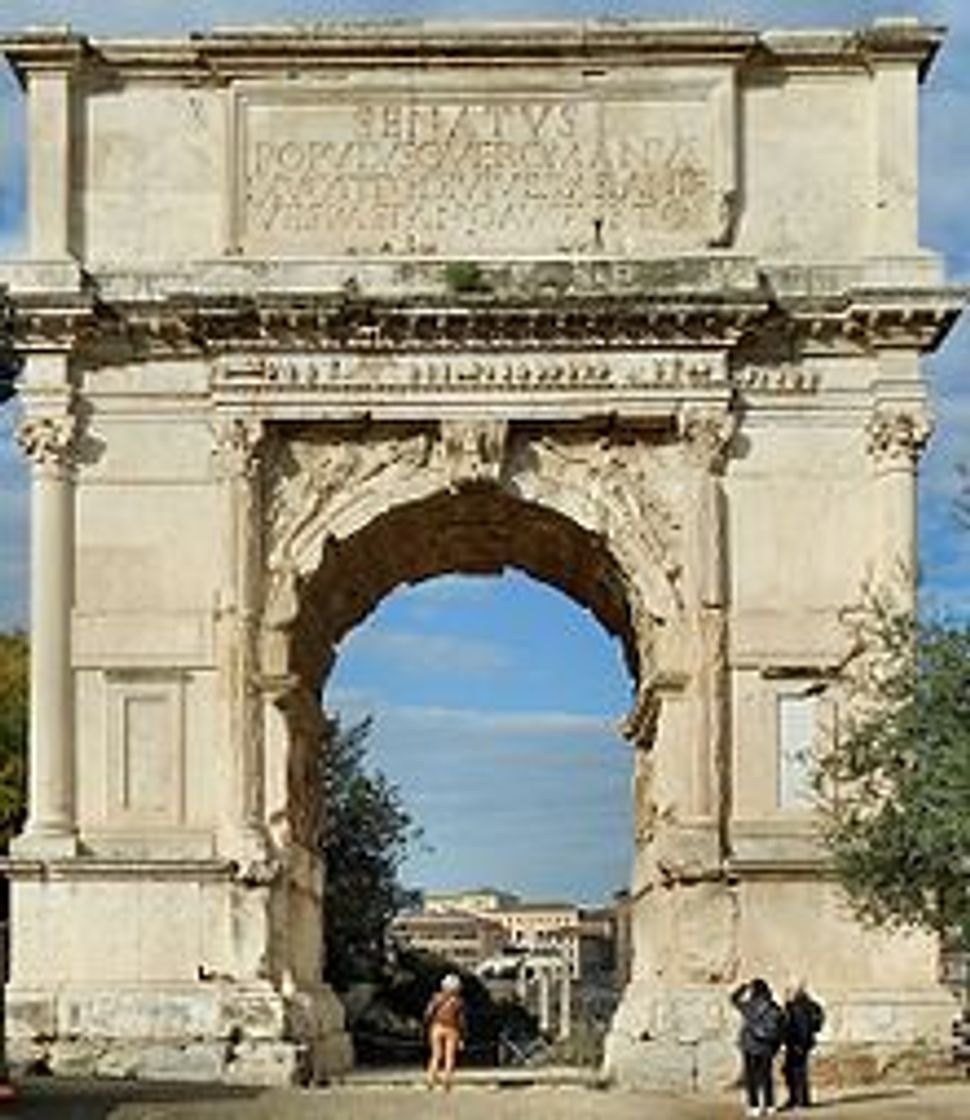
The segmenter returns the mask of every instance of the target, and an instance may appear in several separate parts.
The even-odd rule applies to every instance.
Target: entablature
[[[802,399],[823,394],[818,365],[805,359],[870,356],[887,349],[921,352],[937,346],[962,309],[966,292],[946,286],[807,288],[777,290],[754,262],[730,258],[705,262],[693,257],[675,262],[582,262],[422,262],[417,266],[342,262],[259,269],[246,262],[199,266],[193,286],[190,272],[78,274],[72,284],[59,272],[54,283],[40,282],[24,261],[9,267],[4,327],[13,356],[60,351],[88,371],[158,360],[201,359],[210,365],[212,400],[225,407],[281,409],[286,415],[305,416],[322,407],[355,414],[362,409],[386,415],[410,414],[427,406],[560,414],[672,415],[686,401]]]

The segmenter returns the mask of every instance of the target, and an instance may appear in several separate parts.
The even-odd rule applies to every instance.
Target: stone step
[[[510,1066],[506,1067],[481,1067],[459,1068],[455,1075],[455,1084],[462,1087],[476,1087],[489,1089],[508,1087],[560,1087],[605,1088],[607,1081],[601,1070],[589,1067],[557,1066]],[[425,1082],[424,1070],[418,1066],[386,1068],[358,1068],[332,1079],[332,1084],[345,1087],[366,1088],[393,1088],[423,1086]]]

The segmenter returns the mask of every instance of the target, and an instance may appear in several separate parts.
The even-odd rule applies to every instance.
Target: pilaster
[[[696,679],[693,787],[690,807],[692,816],[707,819],[724,817],[722,802],[728,787],[726,771],[728,754],[727,683],[727,612],[724,496],[721,482],[736,424],[735,416],[723,409],[685,409],[680,416],[680,431],[687,480],[685,508],[685,597],[694,618],[695,642],[694,663]]]
[[[74,76],[83,53],[80,42],[69,38],[59,39],[54,35],[36,54],[27,73],[28,151],[28,209],[29,255],[38,261],[56,261],[71,257],[74,251],[72,226],[73,156],[74,129],[72,125]]]
[[[914,254],[918,247],[918,203],[917,180],[918,152],[917,106],[918,80],[915,68],[906,61],[880,60],[873,75],[874,98],[875,190],[873,212],[872,247],[881,256]]]
[[[260,861],[265,857],[263,746],[263,712],[255,683],[262,556],[260,467],[263,427],[259,421],[220,416],[214,424],[215,471],[222,498],[222,571],[219,609],[220,667],[225,686],[220,690],[224,705],[222,728],[228,773],[232,773],[224,805],[224,841],[242,862]]]

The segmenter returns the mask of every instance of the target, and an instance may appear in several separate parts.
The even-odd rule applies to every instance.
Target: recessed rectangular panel
[[[184,816],[184,763],[182,683],[178,680],[125,675],[109,680],[108,695],[109,710],[108,779],[106,785],[108,799],[106,823],[142,826],[179,823]]]
[[[810,808],[813,802],[812,781],[812,756],[816,739],[818,719],[818,700],[817,696],[783,695],[778,698],[778,808]]]
[[[731,73],[720,70],[667,70],[601,87],[574,84],[560,90],[527,86],[483,89],[411,88],[268,87],[238,91],[236,105],[236,231],[241,251],[262,255],[428,254],[511,255],[595,251],[645,253],[651,250],[705,246],[720,234],[724,197],[733,187],[733,89]]]
[[[171,739],[172,721],[168,710],[170,703],[169,698],[159,695],[127,697],[124,702],[122,772],[121,778],[122,804],[125,811],[157,813],[166,811],[172,803],[174,777],[174,744]]]

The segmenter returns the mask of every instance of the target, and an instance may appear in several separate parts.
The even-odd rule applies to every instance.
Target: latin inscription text
[[[706,114],[698,104],[661,110],[626,102],[562,100],[409,103],[374,100],[351,104],[249,108],[245,157],[245,237],[340,252],[415,252],[495,248],[501,250],[626,248],[658,235],[677,236],[708,223],[714,198]]]

